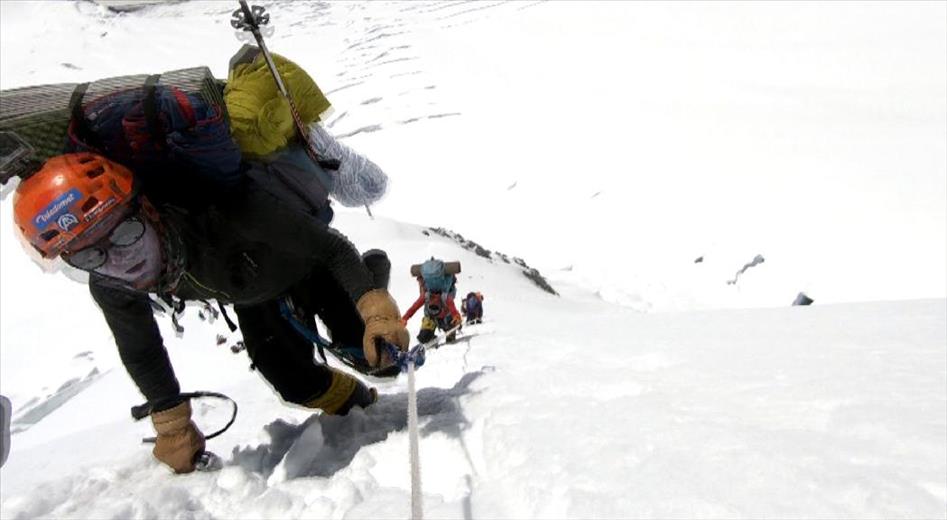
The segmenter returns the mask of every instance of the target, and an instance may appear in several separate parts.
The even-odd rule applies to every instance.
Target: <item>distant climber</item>
[[[411,266],[411,274],[415,276],[419,285],[419,297],[405,313],[401,322],[406,325],[415,312],[423,306],[424,314],[420,331],[417,337],[418,341],[425,343],[430,341],[436,336],[436,330],[451,331],[447,336],[447,342],[453,342],[456,338],[456,330],[461,324],[462,318],[456,307],[454,300],[456,293],[456,274],[460,273],[461,266],[459,262],[445,262],[433,257],[423,263]]]
[[[461,312],[466,318],[466,324],[477,324],[482,323],[483,311],[483,295],[479,292],[469,292],[462,302]]]

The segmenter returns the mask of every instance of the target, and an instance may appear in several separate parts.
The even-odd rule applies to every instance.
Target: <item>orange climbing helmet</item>
[[[14,195],[14,222],[24,238],[45,258],[55,258],[64,251],[77,246],[88,239],[105,232],[125,214],[134,199],[133,175],[130,170],[99,155],[88,153],[74,153],[57,156],[48,160],[39,171],[20,183]]]

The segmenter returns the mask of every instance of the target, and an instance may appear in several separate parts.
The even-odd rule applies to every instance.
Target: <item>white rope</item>
[[[408,421],[410,450],[411,482],[411,507],[413,520],[423,520],[423,514],[420,469],[417,401],[415,387],[415,367],[413,362],[408,362]]]
[[[409,358],[407,362],[408,386],[408,414],[409,448],[411,479],[411,520],[423,520],[423,512],[419,449],[417,398],[415,383],[415,364],[413,358]],[[422,352],[437,343],[437,337],[419,346]],[[445,332],[443,336],[445,338],[450,334],[460,329],[461,325],[459,322],[455,327]]]

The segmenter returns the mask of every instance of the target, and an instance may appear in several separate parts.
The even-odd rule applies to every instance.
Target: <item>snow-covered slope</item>
[[[572,266],[569,277],[619,303],[642,300],[652,310],[786,305],[802,290],[821,303],[947,296],[947,60],[946,5],[937,2],[680,4],[629,2],[266,2],[274,29],[268,45],[310,70],[336,108],[328,129],[381,165],[393,178],[391,193],[374,211],[400,220],[450,228],[535,263],[544,273]],[[238,45],[228,21],[236,2],[190,1],[118,15],[89,2],[5,2],[2,11],[0,88],[208,65],[221,78]],[[733,286],[724,283],[759,253],[767,261]]]
[[[430,518],[780,517],[943,518],[947,515],[947,208],[947,39],[944,4],[702,4],[499,2],[265,2],[277,28],[269,45],[311,71],[336,107],[326,126],[384,167],[393,180],[372,221],[361,210],[339,211],[335,224],[363,250],[381,246],[393,259],[392,292],[404,307],[417,295],[407,266],[433,255],[463,262],[459,292],[483,291],[487,320],[456,344],[433,352],[418,375],[425,510]],[[230,345],[239,339],[220,321],[207,325],[189,308],[184,338],[175,338],[165,318],[159,321],[183,389],[224,391],[240,403],[235,427],[209,444],[226,462],[221,472],[172,477],[137,440],[152,433],[147,422],[133,424],[127,410],[141,398],[121,366],[112,340],[84,285],[43,273],[24,255],[12,234],[9,196],[0,208],[0,389],[14,403],[13,451],[0,473],[0,518],[404,518],[409,511],[405,381],[376,382],[383,397],[375,407],[340,419],[284,405]],[[0,2],[0,88],[207,65],[221,78],[238,43],[230,34],[231,3],[193,1],[117,15],[88,2]],[[226,407],[196,405],[197,420],[207,432],[227,421]],[[512,258],[521,256],[553,285],[558,297],[536,287]],[[449,228],[497,254],[486,257],[426,227]],[[817,299],[813,307],[787,307],[800,289]],[[738,270],[759,254],[767,259],[728,284]]]
[[[417,292],[408,265],[428,255],[460,260],[464,267],[458,289],[484,291],[487,322],[467,329],[461,341],[433,352],[418,375],[425,508],[431,518],[670,517],[935,517],[945,512],[947,455],[945,302],[941,300],[732,311],[644,314],[608,305],[584,290],[565,285],[559,298],[540,290],[514,265],[487,259],[418,227],[348,212],[337,223],[358,245],[387,247],[394,260],[393,293],[406,305]],[[228,333],[222,322],[204,326],[191,308],[184,322],[185,338],[176,340],[165,319],[160,323],[183,388],[224,391],[240,403],[237,425],[209,446],[227,461],[221,472],[174,477],[137,442],[151,427],[131,422],[127,409],[138,397],[105,338],[95,362],[101,375],[38,423],[14,436],[13,451],[2,478],[3,517],[404,518],[409,504],[405,379],[377,383],[383,397],[374,408],[342,418],[322,417],[281,403],[248,365],[248,359],[214,343],[215,333]],[[55,349],[37,355],[28,334],[5,333],[3,353],[29,351],[53,364],[74,362]],[[209,431],[226,422],[226,408],[210,402],[197,407],[199,424]],[[73,341],[92,340],[101,319],[92,315]],[[62,302],[74,309],[90,308],[85,294]]]

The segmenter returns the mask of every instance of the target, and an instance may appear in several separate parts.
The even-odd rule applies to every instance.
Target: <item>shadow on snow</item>
[[[268,477],[274,476],[279,480],[316,476],[327,477],[348,466],[358,451],[363,447],[385,440],[389,433],[407,430],[407,393],[380,396],[378,402],[366,410],[356,409],[345,416],[314,414],[301,424],[295,425],[282,420],[277,420],[264,427],[271,439],[271,443],[248,448],[235,448],[229,465],[237,465],[248,471]],[[452,388],[427,388],[419,390],[417,396],[419,420],[426,423],[420,430],[421,437],[443,432],[463,444],[461,433],[470,424],[461,409],[459,398],[464,395],[477,395],[469,388],[472,383],[492,368],[486,366],[480,370],[466,373]],[[464,445],[464,451],[469,463],[469,455]]]

